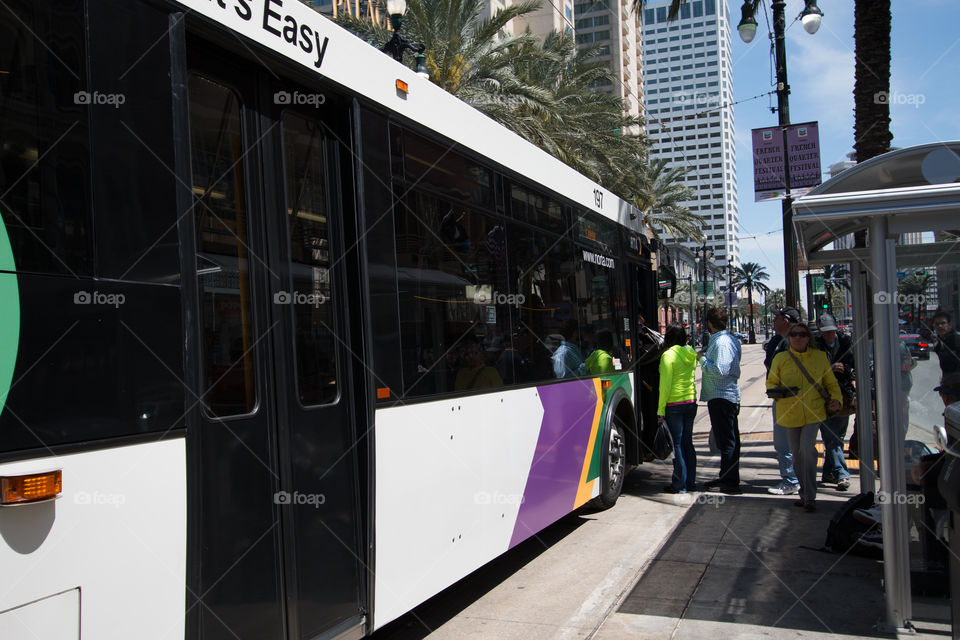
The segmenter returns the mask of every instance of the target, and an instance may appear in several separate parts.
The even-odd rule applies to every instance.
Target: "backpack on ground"
[[[882,559],[883,555],[882,548],[878,548],[876,544],[868,545],[861,542],[861,536],[870,533],[874,535],[881,530],[879,524],[873,525],[859,521],[854,516],[854,512],[859,509],[869,509],[874,506],[874,492],[868,492],[850,498],[833,516],[828,526],[825,547],[836,553],[850,553],[861,556],[878,559]]]

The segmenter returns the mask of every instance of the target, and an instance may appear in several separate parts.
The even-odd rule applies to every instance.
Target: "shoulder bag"
[[[788,349],[787,351],[798,367],[801,372],[807,379],[817,390],[824,402],[824,408],[827,417],[836,417],[841,415],[843,410],[843,405],[840,411],[833,412],[829,408],[829,404],[832,398],[823,386],[816,382],[793,352]]]

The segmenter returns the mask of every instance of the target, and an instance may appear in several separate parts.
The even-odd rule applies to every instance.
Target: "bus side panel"
[[[381,627],[479,567],[509,548],[544,414],[537,387],[384,409],[376,411],[375,512],[374,550],[376,562],[374,628]]]
[[[375,511],[374,552],[376,561],[374,628],[381,627],[555,521],[599,494],[599,474],[592,462],[595,449],[602,440],[603,395],[597,378],[377,410],[376,414]]]
[[[0,594],[0,630],[28,628],[35,633],[32,621],[55,601],[64,601],[54,609],[58,617],[72,611],[73,620],[54,620],[58,629],[73,627],[73,637],[126,640],[133,638],[183,638],[184,630],[186,523],[186,479],[184,438],[173,438],[162,441],[0,464],[0,477],[61,469],[63,493],[57,500],[0,509],[0,565],[3,569],[4,588]]]

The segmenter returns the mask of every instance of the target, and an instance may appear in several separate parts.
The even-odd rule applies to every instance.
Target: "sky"
[[[890,94],[892,146],[901,148],[937,141],[960,139],[960,0],[891,0],[892,25]],[[824,15],[819,32],[810,36],[795,19],[804,6],[803,0],[786,0],[786,48],[791,122],[819,121],[821,165],[826,181],[829,165],[846,160],[853,149],[853,86],[854,80],[853,0],[817,0]],[[738,195],[742,262],[756,262],[764,266],[771,277],[768,283],[774,289],[784,287],[781,201],[754,202],[751,129],[777,125],[777,115],[768,108],[777,104],[775,94],[735,105]],[[768,26],[773,21],[769,0],[764,1],[766,18],[757,13],[758,30],[753,43],[745,45],[735,31],[732,36],[734,101],[741,101],[775,89]],[[740,17],[740,0],[728,0],[734,29]]]

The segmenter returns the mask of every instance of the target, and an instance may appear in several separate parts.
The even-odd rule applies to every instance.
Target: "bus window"
[[[3,8],[4,17],[0,22],[0,164],[0,214],[6,227],[18,271],[78,276],[93,275],[93,263],[87,113],[90,96],[85,90],[84,2],[60,3],[13,2]]]
[[[506,239],[502,221],[418,191],[410,191],[396,206],[397,279],[401,318],[401,341],[404,385],[408,396],[453,391],[467,391],[501,386],[504,382],[495,365],[509,338],[511,305],[517,302],[509,296],[506,273]]]
[[[300,401],[305,406],[331,403],[337,396],[337,372],[334,318],[331,279],[330,240],[323,141],[319,124],[287,111],[283,117],[284,162],[290,249],[292,287],[291,298],[294,324],[297,377]]]
[[[576,309],[576,300],[573,244],[569,239],[520,224],[510,224],[508,228],[509,236],[509,263],[511,271],[511,283],[521,302],[514,313],[512,340],[514,347],[522,357],[514,367],[514,375],[517,383],[545,381],[554,378],[573,377],[583,373],[580,366],[583,361],[580,345],[581,335]]]
[[[615,305],[619,291],[615,269],[594,264],[581,260],[578,264],[577,278],[576,278],[584,356],[590,361],[590,355],[594,350],[601,349],[613,357],[610,366],[603,370],[595,370],[591,369],[590,373],[607,373],[623,369],[628,358],[622,347],[621,332],[621,316],[615,315]]]
[[[252,318],[248,279],[249,268],[242,137],[239,100],[232,91],[201,76],[195,74],[190,76],[188,87],[190,99],[190,135],[197,250],[198,289],[201,327],[204,406],[210,415],[218,417],[251,413],[255,405],[255,369],[253,361]]]

